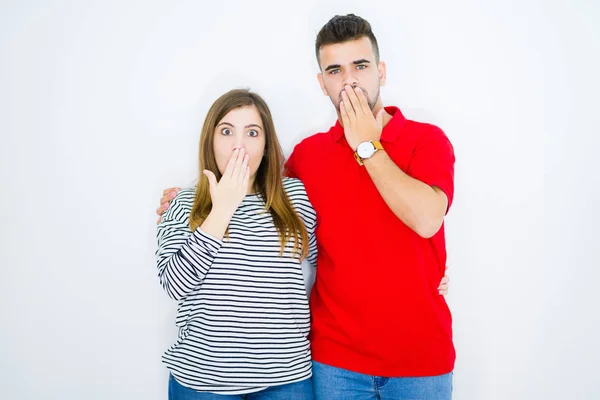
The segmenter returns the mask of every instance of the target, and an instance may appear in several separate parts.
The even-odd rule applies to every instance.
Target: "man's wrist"
[[[378,137],[377,138],[374,134],[373,136],[362,138],[358,139],[358,140],[352,148],[355,152],[357,150],[358,146],[362,143],[367,142],[380,141],[380,136]]]
[[[363,165],[364,161],[374,156],[378,151],[383,150],[382,144],[377,140],[368,140],[360,143],[354,152],[354,156],[359,165]]]
[[[374,159],[377,161],[377,159],[381,157],[385,151],[385,149],[380,149],[374,153],[371,157],[362,160],[363,164],[363,165],[368,166],[366,165],[372,164]]]

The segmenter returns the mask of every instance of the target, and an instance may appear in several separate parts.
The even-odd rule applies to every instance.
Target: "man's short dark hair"
[[[315,48],[317,60],[320,61],[319,56],[319,52],[322,46],[341,43],[359,39],[363,37],[368,37],[371,42],[376,59],[376,62],[379,62],[379,51],[377,41],[371,29],[370,23],[366,20],[353,14],[337,15],[332,18],[322,27],[317,36],[315,44]]]

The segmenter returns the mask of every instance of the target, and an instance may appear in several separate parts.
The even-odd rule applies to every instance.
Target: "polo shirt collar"
[[[392,106],[384,107],[388,114],[393,116],[383,128],[381,137],[381,141],[394,142],[399,135],[406,122],[406,119],[403,115],[398,107]],[[337,142],[344,137],[344,130],[338,119],[335,125],[331,129],[331,133],[333,140]]]

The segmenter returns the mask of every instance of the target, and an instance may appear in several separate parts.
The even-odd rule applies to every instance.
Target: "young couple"
[[[209,110],[202,128],[199,156],[200,178],[196,188],[165,190],[159,209],[157,264],[160,281],[168,296],[179,301],[176,323],[179,328],[178,338],[162,357],[169,370],[169,400],[284,399],[355,400],[370,399],[451,399],[455,352],[452,339],[451,314],[443,296],[447,291],[445,238],[443,220],[453,200],[454,151],[446,135],[435,126],[406,119],[397,107],[384,107],[379,90],[386,82],[386,65],[380,61],[376,39],[367,21],[353,14],[333,17],[318,33],[315,48],[320,70],[318,82],[337,110],[338,120],[330,130],[303,139],[285,162],[267,103],[257,94],[246,90],[233,90],[218,98]],[[317,266],[316,279],[308,302],[301,267],[303,258]]]

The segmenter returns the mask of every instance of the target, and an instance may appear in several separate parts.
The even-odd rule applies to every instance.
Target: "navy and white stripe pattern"
[[[158,249],[156,253],[159,279],[164,289],[170,297],[179,301],[176,324],[179,328],[179,337],[163,356],[163,361],[179,383],[195,390],[223,394],[241,394],[255,392],[271,386],[301,381],[311,376],[311,353],[308,339],[310,316],[302,270],[298,257],[292,255],[293,241],[287,242],[284,254],[280,256],[280,241],[270,213],[264,211],[264,202],[258,194],[246,195],[230,221],[227,237],[220,240],[205,233],[199,228],[192,233],[189,227],[189,217],[195,194],[192,188],[181,190],[165,212],[158,228]],[[317,254],[315,236],[316,214],[309,201],[303,184],[298,179],[284,178],[283,184],[288,196],[305,225],[309,239],[309,263],[315,264]]]

